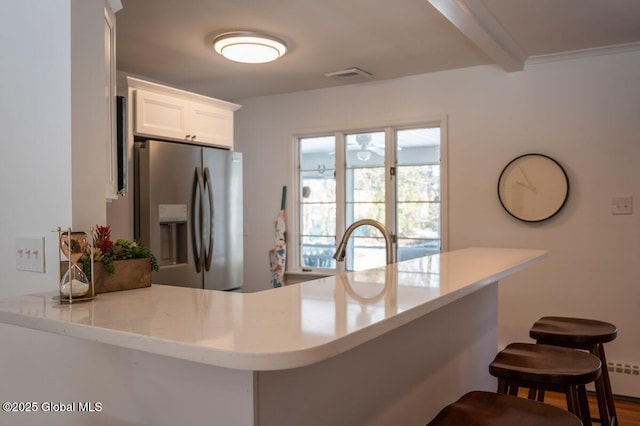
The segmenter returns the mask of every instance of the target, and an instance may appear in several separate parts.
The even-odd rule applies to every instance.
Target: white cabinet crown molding
[[[231,111],[236,111],[242,106],[240,105],[229,102],[187,91],[170,87],[164,85],[127,76],[126,78],[128,87],[139,89],[148,90],[156,93],[165,94],[171,96],[175,96],[197,102],[213,105]]]

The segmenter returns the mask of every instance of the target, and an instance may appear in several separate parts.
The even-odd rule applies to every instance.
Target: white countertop
[[[354,272],[255,293],[235,293],[157,285],[142,289],[100,294],[93,301],[64,306],[53,300],[54,292],[0,299],[0,322],[227,368],[250,370],[273,370],[294,368],[312,364],[339,354],[388,332],[542,259],[547,254],[544,250],[469,248],[407,261],[366,271]]]

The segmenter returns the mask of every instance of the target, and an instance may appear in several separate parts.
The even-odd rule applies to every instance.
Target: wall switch
[[[611,207],[612,208],[611,213],[614,215],[630,215],[633,213],[632,204],[632,196],[626,197],[613,197]]]
[[[16,268],[20,271],[45,272],[45,260],[44,253],[45,239],[43,235],[42,237],[20,237],[16,239]]]

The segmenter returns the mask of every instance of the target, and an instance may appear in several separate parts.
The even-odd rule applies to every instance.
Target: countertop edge
[[[29,316],[0,310],[0,322],[7,324],[116,346],[179,359],[201,363],[223,368],[260,371],[292,369],[317,363],[347,351],[389,332],[466,296],[486,286],[542,260],[549,254],[541,249],[538,254],[513,266],[490,275],[456,290],[400,313],[392,317],[326,342],[300,349],[266,353],[256,353],[229,351],[130,332],[71,322]]]

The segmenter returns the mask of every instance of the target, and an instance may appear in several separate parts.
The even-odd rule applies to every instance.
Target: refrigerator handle
[[[195,176],[193,188],[192,217],[192,224],[191,228],[192,232],[192,243],[195,261],[196,270],[199,274],[202,270],[204,262],[204,249],[203,245],[204,241],[204,237],[202,233],[202,222],[204,214],[204,206],[203,201],[204,189],[203,176],[200,167],[195,167]],[[196,204],[199,195],[199,201],[197,205]]]
[[[213,254],[214,238],[214,233],[215,215],[213,193],[212,182],[208,166],[204,168],[204,173],[205,181],[205,185],[208,189],[209,207],[210,215],[207,219],[210,221],[209,225],[208,248],[205,260],[205,270],[209,271],[211,266]]]

